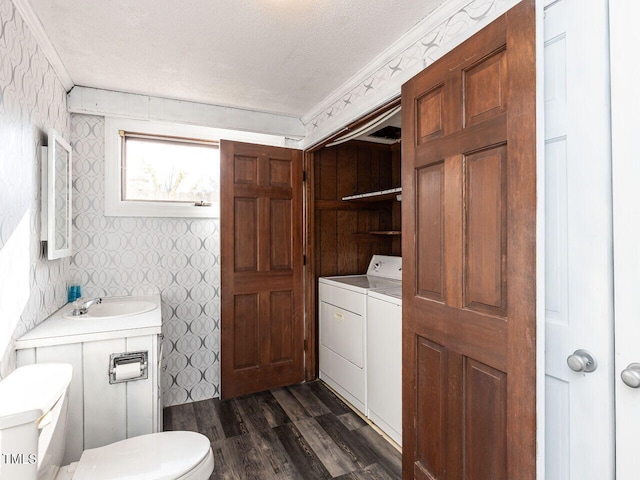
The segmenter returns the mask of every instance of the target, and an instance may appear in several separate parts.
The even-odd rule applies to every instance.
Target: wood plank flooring
[[[210,479],[259,480],[316,480],[336,478],[342,480],[388,480],[401,478],[401,454],[336,396],[320,380],[223,401],[215,399],[164,408],[164,430],[187,430],[200,432],[210,438],[216,466]]]

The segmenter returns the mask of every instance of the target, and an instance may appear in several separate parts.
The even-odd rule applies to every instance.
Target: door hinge
[[[307,351],[308,347],[308,343],[307,339],[304,339],[304,351]]]
[[[306,255],[303,255],[303,266],[306,266],[307,262],[307,259]]]
[[[306,182],[306,171],[302,171],[302,181],[305,182]]]

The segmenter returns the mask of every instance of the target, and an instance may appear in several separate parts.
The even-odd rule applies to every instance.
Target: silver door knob
[[[597,367],[597,362],[594,356],[589,352],[585,350],[579,349],[567,358],[567,364],[572,370],[576,372],[580,372],[589,373],[595,371]]]
[[[621,377],[623,382],[628,386],[632,388],[640,388],[640,363],[630,363],[628,367],[621,372]]]

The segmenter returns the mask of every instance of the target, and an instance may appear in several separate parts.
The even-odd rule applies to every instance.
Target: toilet
[[[214,461],[209,439],[199,433],[184,431],[159,432],[130,438],[97,448],[85,450],[79,461],[66,466],[60,466],[64,454],[67,407],[67,393],[72,374],[72,365],[52,363],[42,363],[20,367],[0,382],[0,480],[207,480],[213,471]]]

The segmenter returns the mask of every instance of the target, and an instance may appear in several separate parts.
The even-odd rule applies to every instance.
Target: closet
[[[339,140],[307,153],[305,162],[307,206],[307,246],[306,301],[307,315],[313,322],[307,322],[308,358],[306,370],[307,379],[317,377],[317,347],[316,338],[318,277],[365,273],[373,254],[401,256],[401,166],[400,113],[398,108],[388,115],[382,114],[354,131],[354,139],[346,141]]]
[[[400,186],[400,154],[399,143],[392,146],[364,142],[357,140],[331,147],[326,147],[314,155],[314,196],[315,252],[316,277],[323,276],[357,274],[364,273],[373,254],[400,255],[401,242],[400,233],[400,205],[395,194],[368,197],[360,199],[342,200],[358,194],[383,191]]]

